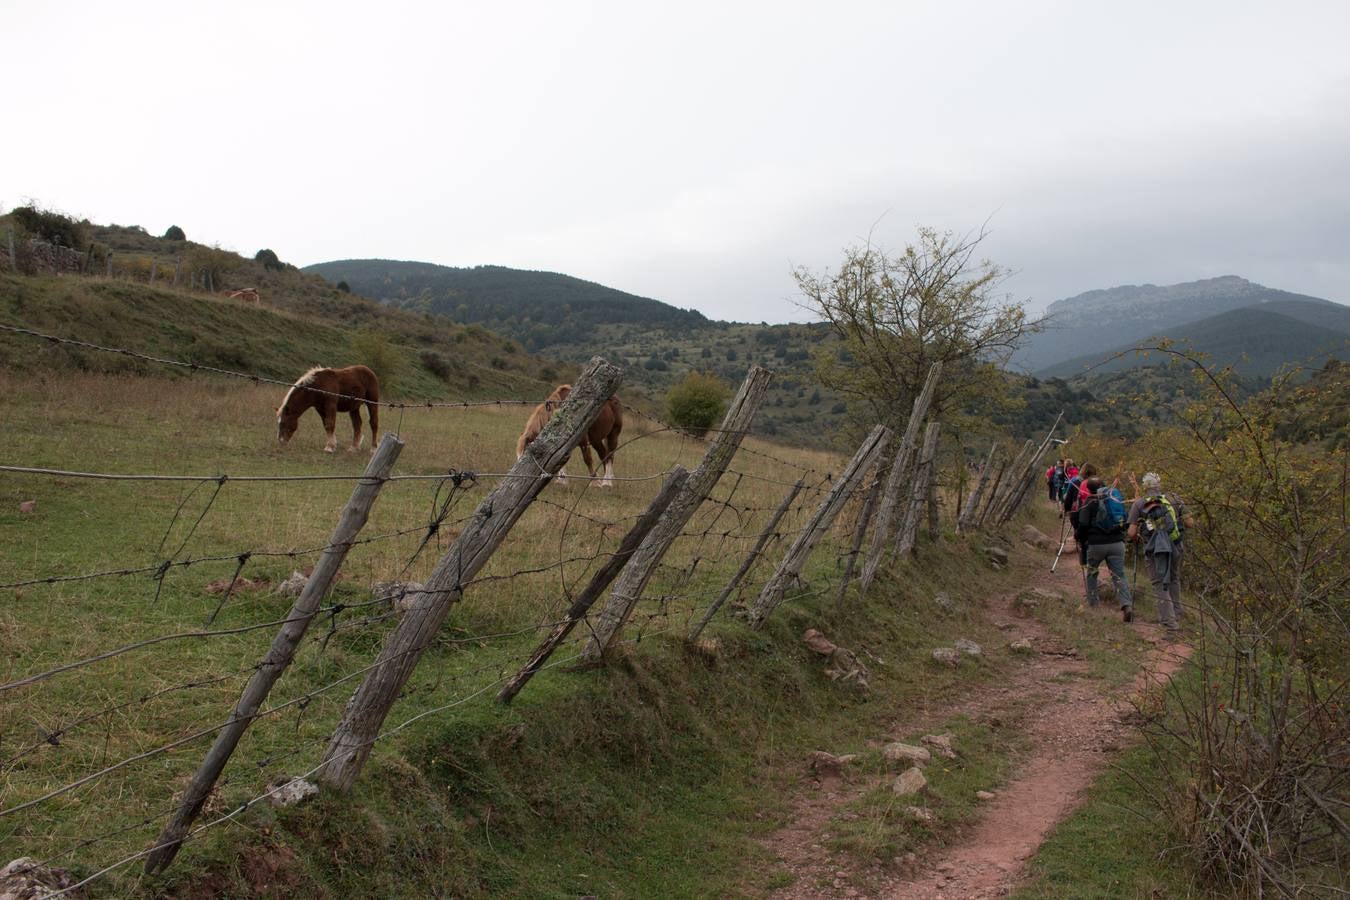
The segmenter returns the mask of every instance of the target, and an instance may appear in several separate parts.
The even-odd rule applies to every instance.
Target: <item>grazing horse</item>
[[[256,288],[247,288],[227,292],[225,296],[232,299],[236,299],[246,304],[255,305],[261,305],[260,300],[260,296]]]
[[[361,406],[364,401],[368,411],[373,449],[378,437],[379,407],[379,384],[375,373],[365,365],[356,365],[342,368],[314,367],[302,374],[289,390],[277,411],[278,442],[286,443],[296,431],[300,415],[312,406],[322,418],[327,438],[324,450],[331,453],[336,449],[336,415],[340,412],[349,412],[354,436],[349,451],[360,448],[362,436]]]
[[[613,456],[617,449],[623,425],[622,405],[616,396],[610,396],[579,443],[583,458],[592,478],[598,475],[591,449],[599,455],[600,470],[604,475],[598,487],[612,487],[614,477]],[[564,384],[556,387],[546,400],[533,410],[517,443],[517,457],[522,456],[529,444],[537,438],[556,410],[571,392],[571,385]],[[558,479],[560,483],[566,483],[565,467],[559,471]]]

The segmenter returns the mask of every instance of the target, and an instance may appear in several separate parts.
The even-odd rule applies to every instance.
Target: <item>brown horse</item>
[[[601,409],[596,418],[579,443],[583,458],[592,478],[596,477],[597,471],[591,451],[593,447],[600,459],[600,470],[604,473],[598,487],[612,487],[614,478],[613,457],[617,449],[623,425],[622,405],[616,396],[611,396]],[[533,410],[517,443],[517,457],[522,456],[529,444],[537,438],[556,410],[571,392],[571,385],[564,384],[556,387],[546,400]],[[558,479],[560,483],[566,483],[565,467],[559,471]]]
[[[340,412],[349,412],[354,436],[349,451],[355,451],[360,447],[362,438],[361,403],[366,403],[372,438],[372,452],[378,437],[379,407],[379,384],[375,373],[365,365],[356,365],[342,368],[314,367],[302,374],[288,392],[277,411],[278,440],[284,445],[297,430],[299,415],[312,407],[321,415],[327,437],[324,452],[334,452],[336,445],[336,415]]]

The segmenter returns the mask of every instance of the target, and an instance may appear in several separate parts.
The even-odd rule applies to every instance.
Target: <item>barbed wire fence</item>
[[[663,471],[614,479],[658,490],[641,513],[611,517],[581,507],[599,476],[563,500],[542,496],[619,380],[619,370],[596,358],[535,443],[506,471],[393,472],[406,439],[386,434],[361,475],[99,473],[5,462],[0,472],[15,477],[122,485],[186,485],[148,562],[75,571],[29,572],[1,583],[19,601],[25,591],[99,590],[116,596],[121,618],[104,634],[35,646],[22,673],[0,685],[5,721],[32,725],[26,738],[13,726],[0,736],[0,830],[8,844],[43,847],[37,866],[74,862],[90,873],[69,891],[142,859],[150,873],[166,868],[182,845],[277,794],[293,779],[282,771],[299,756],[321,752],[320,762],[304,771],[330,789],[349,788],[374,746],[428,716],[444,713],[498,688],[497,700],[510,703],[535,673],[672,633],[696,642],[715,615],[729,608],[757,627],[781,604],[838,591],[842,603],[866,532],[875,525],[890,433],[878,427],[839,476],[743,444],[770,375],[753,367],[721,427],[696,438],[662,421],[624,446],[672,433],[706,447],[703,459],[691,473],[677,462]],[[353,490],[327,542],[293,547],[242,546],[210,552],[197,548],[200,528],[236,484],[270,488],[347,482]],[[165,595],[166,582],[194,567],[226,572],[202,625],[135,635],[140,617],[155,625],[174,622],[184,605]],[[543,596],[529,625],[501,610],[446,628],[447,615],[469,590],[519,589]],[[425,520],[363,534],[378,497],[390,486],[427,487]],[[291,611],[278,619],[255,595],[257,566],[315,562],[296,584]],[[834,533],[843,583],[809,586],[801,579],[804,563],[827,533]],[[366,567],[396,573],[367,592],[338,584],[349,557],[378,550],[395,563]],[[528,535],[497,570],[487,565],[529,509],[558,538],[545,546]],[[291,387],[281,380],[73,341],[82,347],[233,378]],[[114,798],[124,806],[121,825],[89,834],[78,808]],[[989,478],[992,454],[980,476],[1004,502],[1023,487],[1035,460]],[[739,602],[755,571],[783,554],[753,607]],[[385,405],[403,409],[464,409],[539,401],[511,400]],[[386,721],[395,700],[418,711],[391,727]],[[910,503],[931,503],[932,494],[903,481]],[[95,847],[111,847],[106,863],[90,865],[81,857]],[[913,484],[934,475],[904,458]],[[67,339],[10,326],[0,328],[46,341]],[[433,556],[440,557],[423,581],[409,580]],[[157,825],[161,829],[148,848],[130,849]],[[192,770],[185,770],[208,738],[213,744]],[[575,651],[555,656],[576,627]],[[740,561],[729,581],[718,580],[727,562]],[[479,490],[487,491],[470,513],[463,508]],[[607,590],[610,600],[597,616],[592,608]],[[756,499],[745,496],[748,483],[760,485]]]

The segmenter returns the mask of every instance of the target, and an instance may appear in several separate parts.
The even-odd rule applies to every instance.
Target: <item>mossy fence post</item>
[[[1039,469],[1040,463],[1052,444],[1053,436],[1063,416],[1061,412],[1043,440],[1033,454],[1021,476],[1006,501],[997,524],[1004,524],[1009,521],[1021,505],[1035,480]]]
[[[148,855],[144,868],[151,874],[162,870],[170,864],[244,733],[255,719],[262,704],[293,659],[296,649],[317,613],[354,541],[366,523],[371,509],[405,444],[394,434],[386,434],[368,463],[311,575],[290,609],[270,648],[241,694],[228,723],[219,733],[185,791],[180,805],[158,838],[155,849]]]
[[[927,413],[942,367],[941,361],[933,363],[922,389],[913,402],[910,416],[882,491],[880,504],[868,554],[860,582],[860,593],[866,593],[885,554],[892,524],[901,500],[901,495],[918,436],[918,431]]]
[[[878,472],[866,494],[855,524],[852,544],[839,590],[837,602],[841,607],[845,600],[848,587],[852,580],[857,559],[861,552],[862,545],[877,502],[884,479],[882,473]]]
[[[957,525],[958,532],[967,532],[974,528],[981,504],[989,485],[998,444],[994,442],[982,467],[975,486],[958,516]]]
[[[678,464],[671,471],[658,494],[620,542],[619,546],[570,606],[564,618],[541,643],[518,673],[509,680],[497,694],[497,701],[508,704],[562,643],[578,622],[582,620],[595,601],[612,582],[671,503],[688,478],[688,471]]]
[[[776,532],[781,521],[804,486],[804,479],[799,478],[785,495],[767,523],[761,531],[754,546],[722,591],[691,631],[688,641],[696,641],[702,632],[762,554],[765,548]]]
[[[537,438],[496,487],[485,497],[424,583],[422,590],[412,595],[412,604],[383,644],[377,660],[347,704],[341,721],[330,740],[318,776],[324,784],[344,792],[359,774],[397,697],[441,628],[452,606],[462,598],[464,587],[487,562],[528,507],[560,469],[623,378],[620,369],[596,356],[591,360],[572,391]]]
[[[583,658],[593,662],[601,659],[621,631],[664,555],[729,465],[764,398],[771,376],[767,370],[754,365],[749,371],[727,411],[716,436],[710,444],[702,459],[664,515],[644,540],[612,588],[607,602],[594,623],[592,636],[583,652]]]
[[[789,586],[799,578],[801,571],[813,549],[829,528],[848,499],[879,456],[892,435],[891,430],[878,423],[863,442],[846,468],[780,562],[776,571],[766,584],[750,611],[749,623],[752,628],[760,628],[768,617],[782,602]]]
[[[927,423],[924,439],[909,486],[909,496],[904,518],[897,536],[896,547],[896,555],[902,558],[912,553],[917,541],[917,533],[929,484],[929,469],[933,466],[940,432],[940,423],[935,421]]]

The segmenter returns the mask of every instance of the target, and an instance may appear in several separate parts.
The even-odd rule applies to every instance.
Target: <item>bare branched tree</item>
[[[1007,397],[1002,368],[1025,335],[1039,329],[1039,321],[1029,320],[1021,303],[997,292],[1008,271],[987,260],[977,260],[976,254],[986,232],[964,237],[920,227],[917,241],[894,256],[868,244],[847,248],[841,269],[834,273],[797,269],[793,274],[807,306],[827,321],[843,345],[817,354],[817,373],[823,383],[846,396],[865,420],[900,427],[933,362],[943,361],[943,373],[931,406],[931,415],[959,429],[963,417],[979,414]]]

